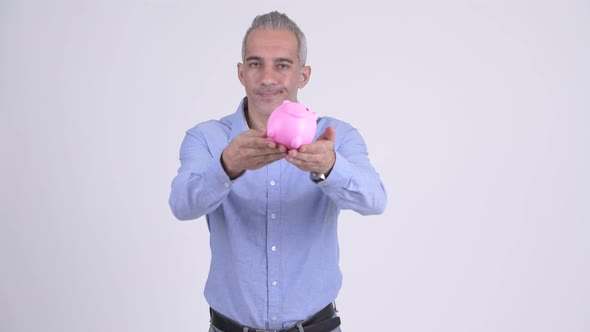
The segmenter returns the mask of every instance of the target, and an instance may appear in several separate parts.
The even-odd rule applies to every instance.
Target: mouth
[[[259,94],[259,96],[264,97],[262,98],[269,99],[274,97],[279,94],[277,93],[262,93],[264,94]]]
[[[282,93],[283,90],[281,89],[259,89],[254,92],[257,94],[257,95],[265,99],[269,99],[273,98]]]

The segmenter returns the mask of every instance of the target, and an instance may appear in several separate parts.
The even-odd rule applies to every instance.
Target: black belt
[[[301,322],[305,332],[329,332],[340,326],[341,322],[339,317],[334,317],[336,313],[332,303],[305,321]],[[254,328],[243,326],[236,322],[220,314],[211,308],[210,309],[211,321],[212,325],[224,332],[269,332],[266,330],[254,329]],[[295,326],[290,328],[275,332],[299,332],[299,328]]]

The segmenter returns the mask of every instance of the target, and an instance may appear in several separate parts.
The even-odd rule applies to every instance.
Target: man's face
[[[294,33],[286,30],[274,30],[254,29],[249,35],[246,41],[246,46],[244,63],[238,64],[238,74],[240,81],[245,87],[246,93],[248,98],[249,116],[262,120],[267,119],[275,108],[279,106],[284,100],[297,101],[297,90],[305,86],[309,78],[310,70],[308,66],[301,68],[298,57],[296,37]]]

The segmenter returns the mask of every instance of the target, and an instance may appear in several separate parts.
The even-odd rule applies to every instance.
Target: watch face
[[[317,183],[325,180],[326,178],[325,174],[321,173],[310,172],[310,178],[313,182]]]

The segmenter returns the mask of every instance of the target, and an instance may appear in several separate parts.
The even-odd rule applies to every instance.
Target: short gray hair
[[[295,34],[298,44],[297,46],[298,50],[298,59],[301,67],[305,66],[307,53],[307,42],[304,34],[293,20],[290,19],[286,14],[273,11],[265,14],[256,16],[253,21],[251,26],[247,31],[243,39],[242,46],[242,61],[245,61],[246,46],[246,42],[250,32],[256,29],[281,30],[285,30],[293,32]]]

